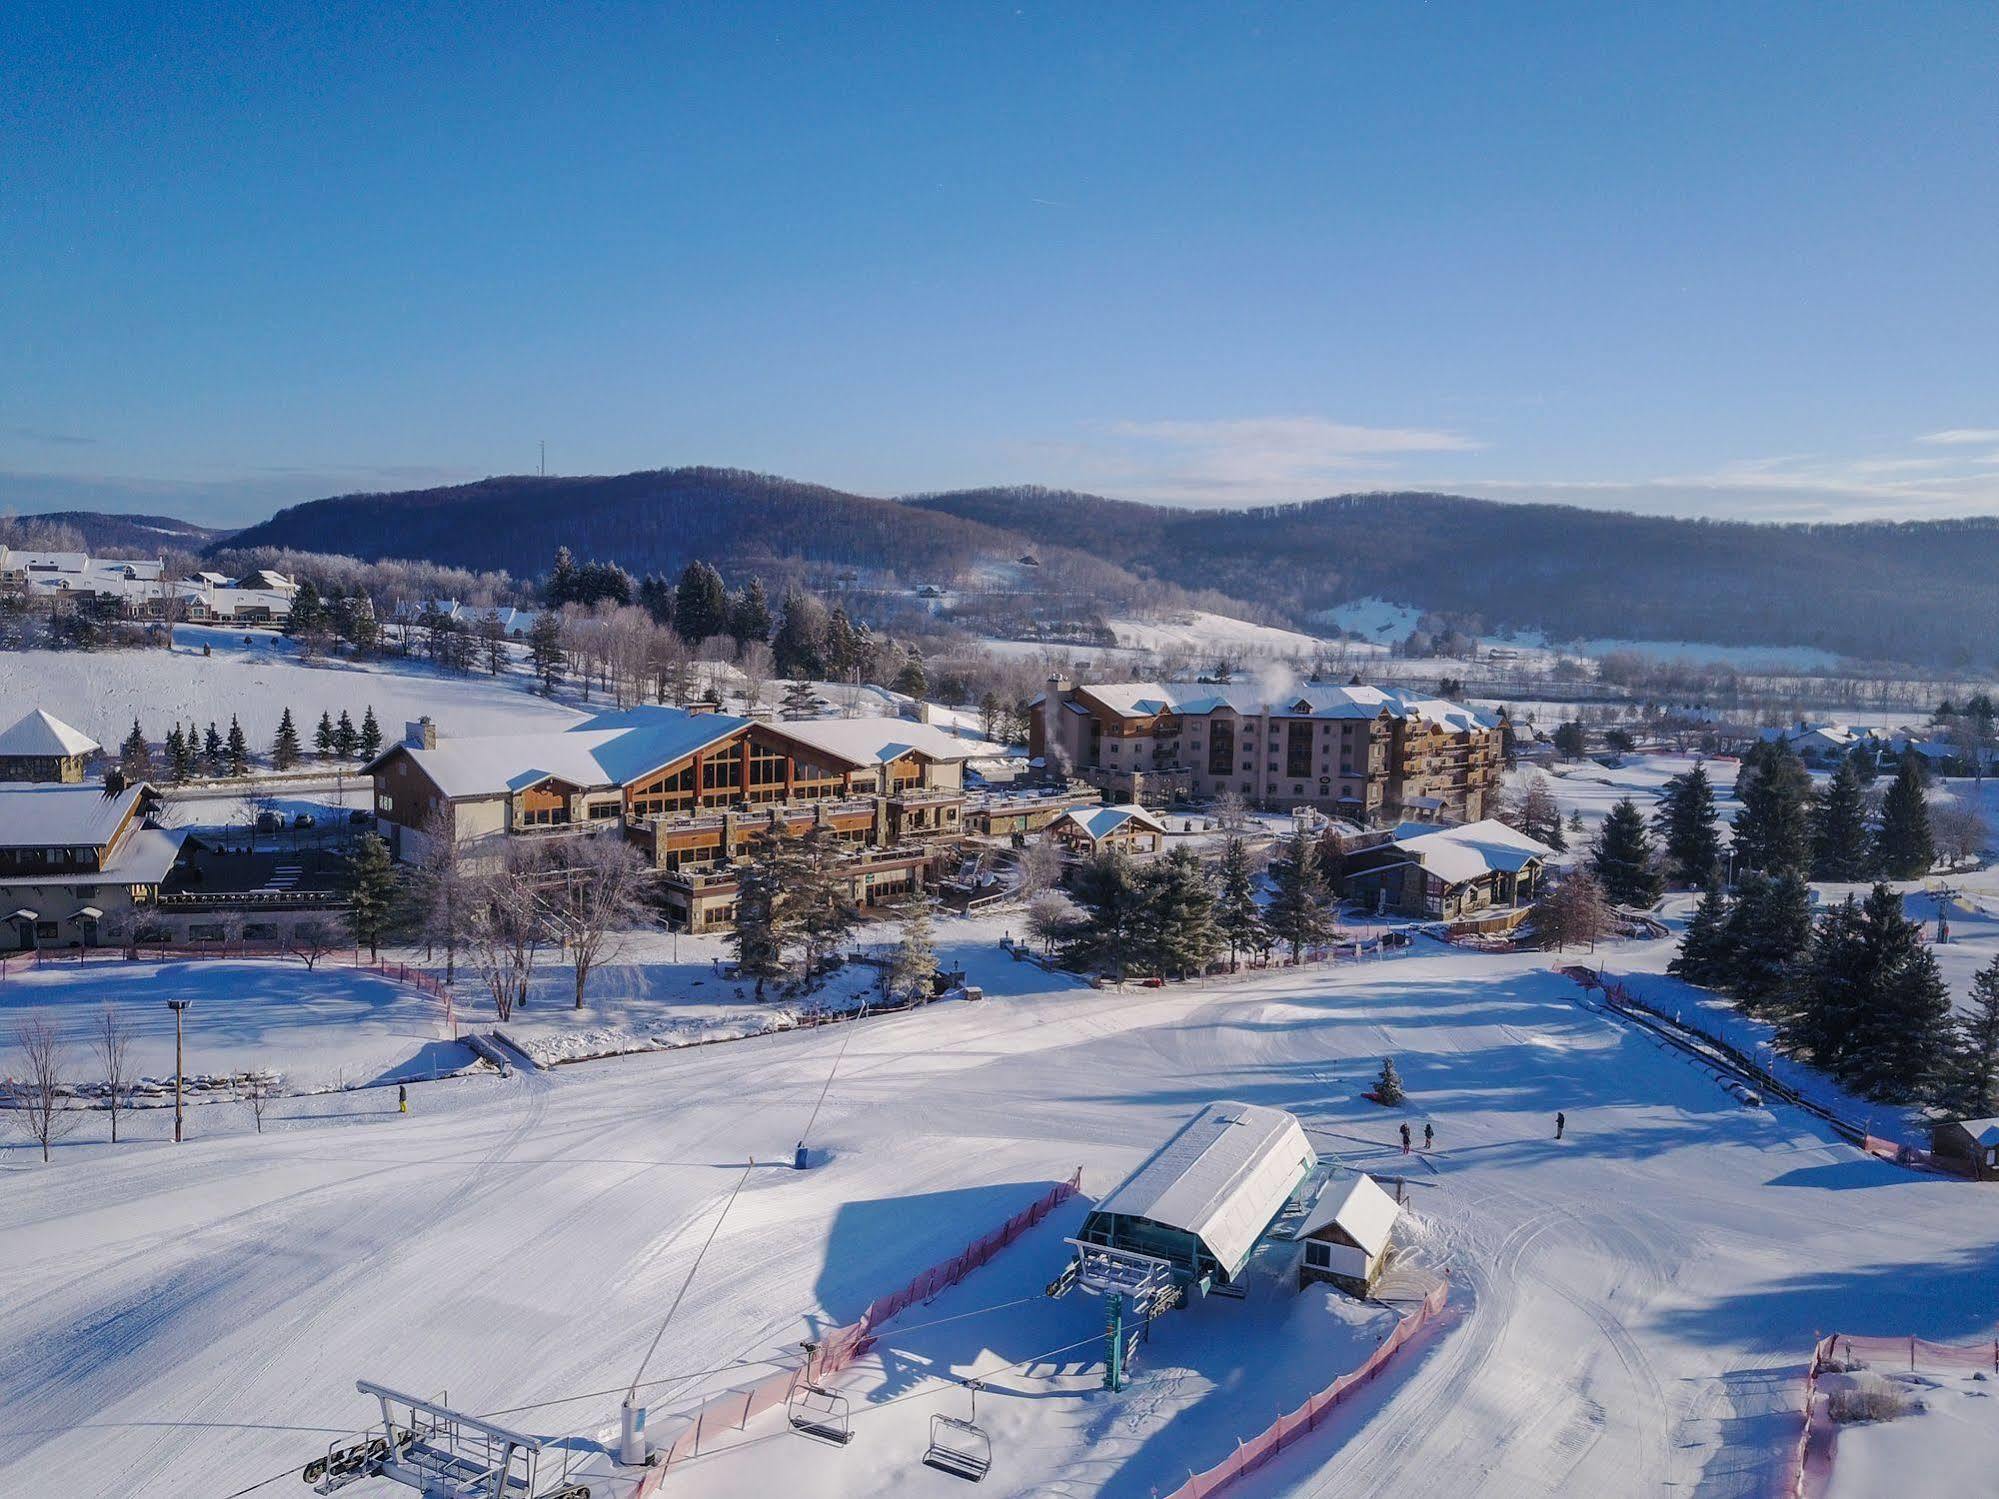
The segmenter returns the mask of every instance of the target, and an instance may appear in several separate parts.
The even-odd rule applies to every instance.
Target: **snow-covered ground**
[[[1968,1496],[1992,1491],[1999,1461],[1999,1371],[1931,1370],[1919,1359],[1916,1370],[1885,1364],[1852,1374],[1827,1374],[1821,1384],[1829,1395],[1843,1386],[1890,1390],[1904,1397],[1912,1408],[1891,1420],[1847,1423],[1837,1429],[1831,1480],[1823,1499],[1876,1499],[1880,1496]]]
[[[286,1090],[352,1086],[426,1076],[467,1064],[470,1054],[452,1041],[440,1001],[409,987],[323,959],[311,972],[295,960],[127,962],[116,956],[98,956],[83,964],[49,963],[0,978],[0,1036],[10,1043],[18,1020],[35,1013],[47,1018],[65,1042],[73,1075],[87,1082],[98,1077],[93,1050],[104,1006],[113,1005],[130,1033],[130,1068],[139,1075],[170,1080],[174,1069],[174,1021],[166,1000],[192,999],[183,1017],[185,1064],[189,1076],[231,1076],[260,1070],[280,1073]]]
[[[177,625],[172,650],[0,652],[0,702],[40,707],[114,749],[136,720],[156,743],[176,719],[226,726],[237,715],[254,750],[268,750],[283,710],[289,707],[307,748],[321,712],[348,712],[357,725],[371,705],[386,739],[399,738],[405,722],[429,714],[447,736],[560,729],[582,720],[583,714],[530,693],[515,676],[465,676],[435,671],[409,659],[391,658],[361,664],[318,657],[303,662],[292,641],[276,633]]]
[[[1082,1164],[1086,1196],[1099,1197],[1202,1103],[1232,1097],[1296,1110],[1322,1149],[1376,1173],[1407,1172],[1429,1252],[1452,1271],[1454,1313],[1320,1433],[1243,1486],[1243,1495],[1766,1494],[1797,1431],[1798,1374],[1817,1333],[1834,1327],[1966,1342],[1991,1335],[1998,1253],[1986,1191],[1868,1161],[1792,1110],[1743,1110],[1705,1074],[1625,1025],[1585,1009],[1544,957],[1419,948],[1409,956],[1158,989],[1095,991],[1003,956],[998,916],[940,925],[945,951],[993,996],[845,1026],[412,1087],[409,1117],[333,1095],[286,1101],[260,1138],[241,1109],[199,1110],[187,1145],[165,1145],[157,1112],[132,1121],[137,1142],[110,1148],[94,1118],[46,1166],[23,1144],[0,1155],[8,1199],[0,1240],[0,1492],[129,1494],[214,1498],[292,1468],[368,1417],[355,1376],[428,1391],[547,1434],[606,1435],[623,1389],[738,1180],[744,1184],[647,1374],[655,1426],[709,1394],[796,1361],[796,1341],[837,1323],[1009,1215]],[[1091,1361],[1103,1307],[1085,1297],[1025,1302],[1061,1265],[1059,1217],[932,1305],[910,1307],[848,1382],[856,1438],[841,1450],[793,1435],[772,1415],[668,1480],[662,1492],[721,1496],[963,1492],[918,1461],[930,1414],[964,1414],[955,1376],[1015,1364],[981,1399],[980,1418],[999,1436],[990,1493],[1138,1496],[1169,1488],[1350,1364],[1367,1331],[1279,1293],[1175,1314],[1159,1327],[1125,1395],[1103,1393]],[[1390,1112],[1360,1097],[1386,1054],[1398,1060],[1411,1100]],[[1392,1141],[1400,1118],[1437,1125],[1437,1154],[1404,1159]],[[1658,972],[1672,948],[1663,941],[1616,948],[1619,972]],[[785,1161],[817,1108],[811,1172],[745,1164]]]

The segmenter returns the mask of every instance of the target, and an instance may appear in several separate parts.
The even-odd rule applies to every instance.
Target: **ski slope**
[[[1988,1193],[1866,1160],[1794,1112],[1744,1111],[1704,1074],[1611,1019],[1583,1010],[1541,957],[1447,952],[1159,990],[1093,991],[1001,957],[989,922],[944,924],[947,949],[993,997],[827,1030],[412,1087],[412,1115],[340,1094],[295,1101],[262,1138],[227,1104],[196,1112],[192,1139],[110,1146],[80,1135],[48,1167],[11,1145],[0,1262],[0,1492],[220,1497],[297,1465],[367,1417],[354,1377],[434,1392],[533,1429],[596,1441],[736,1181],[745,1183],[653,1363],[652,1419],[797,1358],[796,1345],[961,1246],[1082,1164],[1086,1194],[1101,1195],[1201,1104],[1225,1096],[1295,1109],[1351,1165],[1405,1171],[1430,1249],[1453,1270],[1456,1312],[1324,1433],[1244,1486],[1253,1495],[1763,1494],[1794,1434],[1797,1376],[1816,1332],[1833,1327],[1962,1341],[1990,1335],[1998,1254]],[[986,1491],[1144,1496],[1217,1459],[1216,1433],[1248,1434],[1343,1368],[1344,1342],[1303,1338],[1249,1306],[1213,1305],[1163,1324],[1123,1397],[1096,1390],[1085,1347],[986,1401],[1007,1444]],[[884,1337],[909,1353],[886,1376],[857,1373],[854,1444],[837,1450],[790,1435],[774,1417],[661,1491],[703,1495],[961,1493],[920,1462],[906,1417],[961,1412],[953,1375],[1100,1331],[1101,1306],[1074,1298]],[[964,1283],[958,1306],[976,1313],[1056,1273],[1063,1251],[1045,1226]],[[806,1174],[783,1169],[841,1046],[847,1054],[811,1136],[824,1161]],[[1407,1111],[1384,1111],[1358,1096],[1390,1053],[1410,1088]],[[1406,1162],[1391,1143],[1399,1117],[1436,1122],[1437,1156]],[[1618,950],[1621,970],[1663,967],[1664,943]],[[1212,1359],[1229,1335],[1268,1342],[1226,1370]]]

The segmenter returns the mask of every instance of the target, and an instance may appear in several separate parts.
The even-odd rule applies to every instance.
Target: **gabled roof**
[[[141,781],[112,796],[101,785],[89,784],[39,783],[0,786],[0,846],[18,847],[105,846],[148,787]]]
[[[1071,809],[1058,818],[1056,822],[1073,824],[1080,829],[1094,842],[1099,842],[1129,822],[1136,822],[1163,835],[1168,831],[1163,821],[1142,807],[1125,804],[1082,809]]]
[[[34,709],[0,734],[0,755],[47,757],[51,756],[70,757],[86,755],[101,749],[101,745],[78,730],[40,709]]]
[[[1968,1119],[1959,1121],[1959,1126],[1966,1131],[1982,1146],[1990,1147],[1999,1144],[1999,1117],[1985,1119]]]
[[[1493,818],[1460,826],[1440,828],[1427,824],[1406,823],[1397,828],[1391,845],[1420,863],[1424,870],[1450,884],[1463,883],[1493,872],[1517,873],[1533,861],[1545,861],[1555,850]]]
[[[1367,685],[1310,685],[1272,697],[1253,685],[1142,682],[1136,683],[1087,684],[1076,689],[1122,717],[1148,717],[1168,713],[1204,715],[1225,707],[1245,716],[1270,712],[1274,717],[1343,720],[1373,719],[1382,716],[1414,720],[1455,731],[1497,727],[1495,718],[1440,698],[1424,697]]]
[[[996,753],[997,747],[980,740],[964,740],[932,725],[895,718],[856,718],[848,719],[812,719],[766,724],[765,729],[853,766],[875,766],[890,762],[914,751],[934,761],[964,761],[978,754]]]
[[[1255,1244],[1317,1158],[1295,1117],[1283,1110],[1232,1102],[1210,1103],[1169,1140],[1150,1160],[1100,1203],[1091,1216],[1111,1214],[1139,1218],[1195,1234],[1232,1278],[1242,1267]]]
[[[1298,1232],[1304,1238],[1332,1225],[1349,1235],[1371,1259],[1386,1247],[1400,1208],[1391,1196],[1365,1173],[1356,1173],[1345,1179],[1328,1183],[1311,1208]]]
[[[412,758],[448,798],[463,798],[511,794],[553,777],[585,790],[619,788],[746,729],[748,720],[717,714],[691,714],[675,708],[648,707],[604,715],[566,731],[442,739],[435,750],[393,745],[366,768],[371,771],[399,750]]]

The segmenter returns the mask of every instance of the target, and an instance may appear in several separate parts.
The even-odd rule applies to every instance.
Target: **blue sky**
[[[16,2],[0,18],[0,510],[92,505],[238,523],[300,498],[533,470],[544,438],[551,471],[605,473],[697,462],[749,467],[876,493],[1029,481],[1181,503],[1235,504],[1400,486],[1679,513],[1806,518],[1999,512],[1999,7],[1981,4],[690,5],[170,7]]]

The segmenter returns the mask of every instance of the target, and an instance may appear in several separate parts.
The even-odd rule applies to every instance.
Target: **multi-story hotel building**
[[[1120,800],[1156,806],[1181,797],[1239,793],[1260,808],[1308,807],[1368,824],[1413,819],[1475,821],[1488,814],[1501,771],[1501,736],[1496,720],[1461,705],[1370,686],[1307,686],[1272,702],[1253,687],[1208,684],[1134,683],[1075,685],[1056,677],[1033,706],[1030,747],[1051,769],[1080,777]]]

